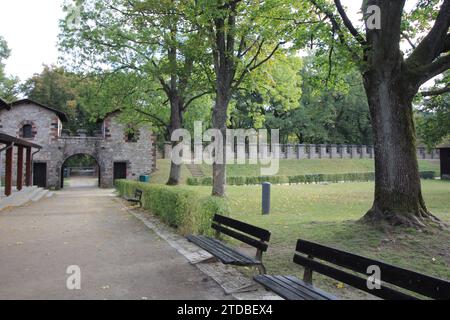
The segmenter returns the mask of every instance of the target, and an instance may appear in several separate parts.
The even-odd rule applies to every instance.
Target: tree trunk
[[[172,136],[173,132],[178,129],[182,129],[182,122],[183,118],[182,109],[182,100],[177,96],[175,96],[170,99],[171,108],[170,129],[170,135]],[[170,169],[169,178],[167,184],[172,186],[179,185],[181,178],[181,164],[175,164],[172,160]],[[174,147],[180,142],[172,142],[172,151]]]
[[[224,197],[226,192],[226,156],[225,152],[226,138],[226,129],[227,111],[229,102],[228,93],[220,92],[220,89],[217,94],[212,120],[213,124],[213,128],[221,130],[223,142],[222,146],[223,150],[223,158],[215,160],[221,160],[220,164],[214,161],[213,166],[213,182],[212,195],[219,197]]]
[[[376,224],[385,223],[395,226],[400,225],[416,227],[423,227],[439,221],[428,210],[422,197],[421,186],[416,149],[416,138],[413,115],[412,101],[415,94],[414,90],[399,70],[401,66],[401,62],[398,69],[393,68],[390,72],[377,71],[367,72],[364,77],[366,91],[368,98],[374,135],[375,157],[375,197],[373,207],[365,216],[362,221],[368,223]]]

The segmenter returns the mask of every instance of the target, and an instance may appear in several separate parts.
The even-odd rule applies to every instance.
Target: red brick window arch
[[[31,121],[24,121],[20,124],[19,133],[19,137],[26,139],[34,139],[37,133],[35,124]]]

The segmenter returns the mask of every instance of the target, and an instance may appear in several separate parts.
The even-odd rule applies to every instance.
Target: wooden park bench
[[[216,214],[213,218],[212,227],[216,232],[216,239],[210,237],[191,235],[187,237],[189,241],[197,245],[214,256],[215,260],[220,260],[223,264],[241,266],[253,266],[258,268],[260,274],[265,274],[266,270],[262,262],[262,255],[268,248],[268,243],[271,235],[269,231],[260,228],[246,223]],[[257,249],[256,256],[251,257],[218,240],[222,233],[230,237],[238,240]]]
[[[433,299],[450,299],[450,282],[398,267],[326,246],[303,240],[298,240],[294,262],[305,268],[303,281],[291,276],[278,276],[260,275],[255,277],[255,281],[288,300],[329,300],[338,298],[311,285],[314,271],[337,280],[350,286],[361,290],[383,299],[396,300],[419,299],[409,293],[414,293]],[[375,283],[369,277],[373,275],[373,271],[369,271],[374,266],[379,269],[381,282],[379,288],[369,288],[368,282]],[[399,292],[398,288],[407,289],[408,293],[403,290]],[[316,260],[321,260],[328,263],[323,263]],[[362,276],[356,274],[364,274]]]
[[[138,203],[142,208],[142,199],[143,191],[139,189],[136,189],[134,197],[124,197],[125,200],[132,203]]]

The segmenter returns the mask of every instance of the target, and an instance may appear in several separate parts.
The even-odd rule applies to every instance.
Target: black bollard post
[[[271,183],[265,182],[266,183],[262,183],[262,214],[264,215],[268,215],[270,214],[270,210],[271,190]]]

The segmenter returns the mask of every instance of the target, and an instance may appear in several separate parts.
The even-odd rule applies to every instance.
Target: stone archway
[[[92,159],[95,163],[94,168],[94,176],[96,176],[98,183],[97,181],[97,186],[101,188],[102,182],[102,165],[98,158],[95,155],[87,153],[82,152],[80,153],[75,153],[71,155],[64,158],[64,160],[60,166],[60,187],[62,190],[65,186],[65,179],[70,177],[71,176],[66,176],[68,167],[67,164],[71,159],[82,156],[87,156],[87,157]]]

